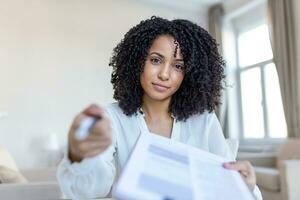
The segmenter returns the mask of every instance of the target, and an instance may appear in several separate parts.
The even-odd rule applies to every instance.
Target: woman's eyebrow
[[[156,52],[152,52],[150,55],[156,54],[157,55],[162,58],[163,58],[165,57],[161,54]]]
[[[163,58],[165,57],[161,54],[157,52],[151,52],[150,55],[156,54],[158,56],[162,58]],[[177,61],[182,61],[182,62],[185,60],[181,59],[174,59]]]
[[[180,61],[184,62],[184,60],[182,59],[175,59],[176,61]]]

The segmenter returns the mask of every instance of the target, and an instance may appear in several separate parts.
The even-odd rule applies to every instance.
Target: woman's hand
[[[239,161],[235,162],[225,163],[223,164],[224,168],[235,170],[239,172],[244,178],[246,182],[249,187],[253,191],[256,184],[256,177],[255,172],[253,167],[249,161]]]
[[[104,113],[104,109],[96,105],[91,105],[78,115],[75,118],[71,126],[68,137],[69,147],[69,159],[73,162],[79,162],[86,157],[90,157],[95,156],[101,153],[107,149],[111,145],[112,141],[110,122],[110,120],[106,117]],[[82,140],[78,140],[75,135],[76,131],[80,125],[83,120],[88,116],[98,118],[98,119],[90,130],[90,134],[86,139]]]

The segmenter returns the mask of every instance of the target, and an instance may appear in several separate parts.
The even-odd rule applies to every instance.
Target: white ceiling
[[[158,4],[162,6],[174,7],[179,8],[193,10],[206,10],[211,6],[218,3],[227,1],[229,0],[141,0],[148,3],[156,4],[156,5]]]
[[[210,6],[220,2],[222,2],[222,0],[170,0],[170,2],[180,2],[186,4],[192,4],[196,6],[196,5],[201,6]]]

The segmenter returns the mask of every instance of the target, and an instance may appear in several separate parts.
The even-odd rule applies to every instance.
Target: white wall
[[[168,18],[185,18],[206,26],[206,12],[198,8],[190,9],[162,6],[141,1],[117,0],[112,1],[108,0],[28,0],[24,1],[10,0],[0,0],[0,112],[7,112],[8,116],[0,119],[0,145],[8,149],[15,159],[19,168],[42,167],[47,165],[47,153],[44,149],[51,133],[58,134],[60,147],[66,143],[67,131],[72,119],[79,111],[92,102],[106,104],[113,101],[112,96],[113,91],[110,82],[110,76],[111,70],[108,66],[109,59],[113,48],[122,38],[126,31],[141,20],[156,15]]]

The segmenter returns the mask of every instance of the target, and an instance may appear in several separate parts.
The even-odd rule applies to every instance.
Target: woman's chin
[[[160,94],[155,93],[155,94],[146,95],[151,99],[157,101],[163,101],[171,99],[171,95],[159,93]]]

